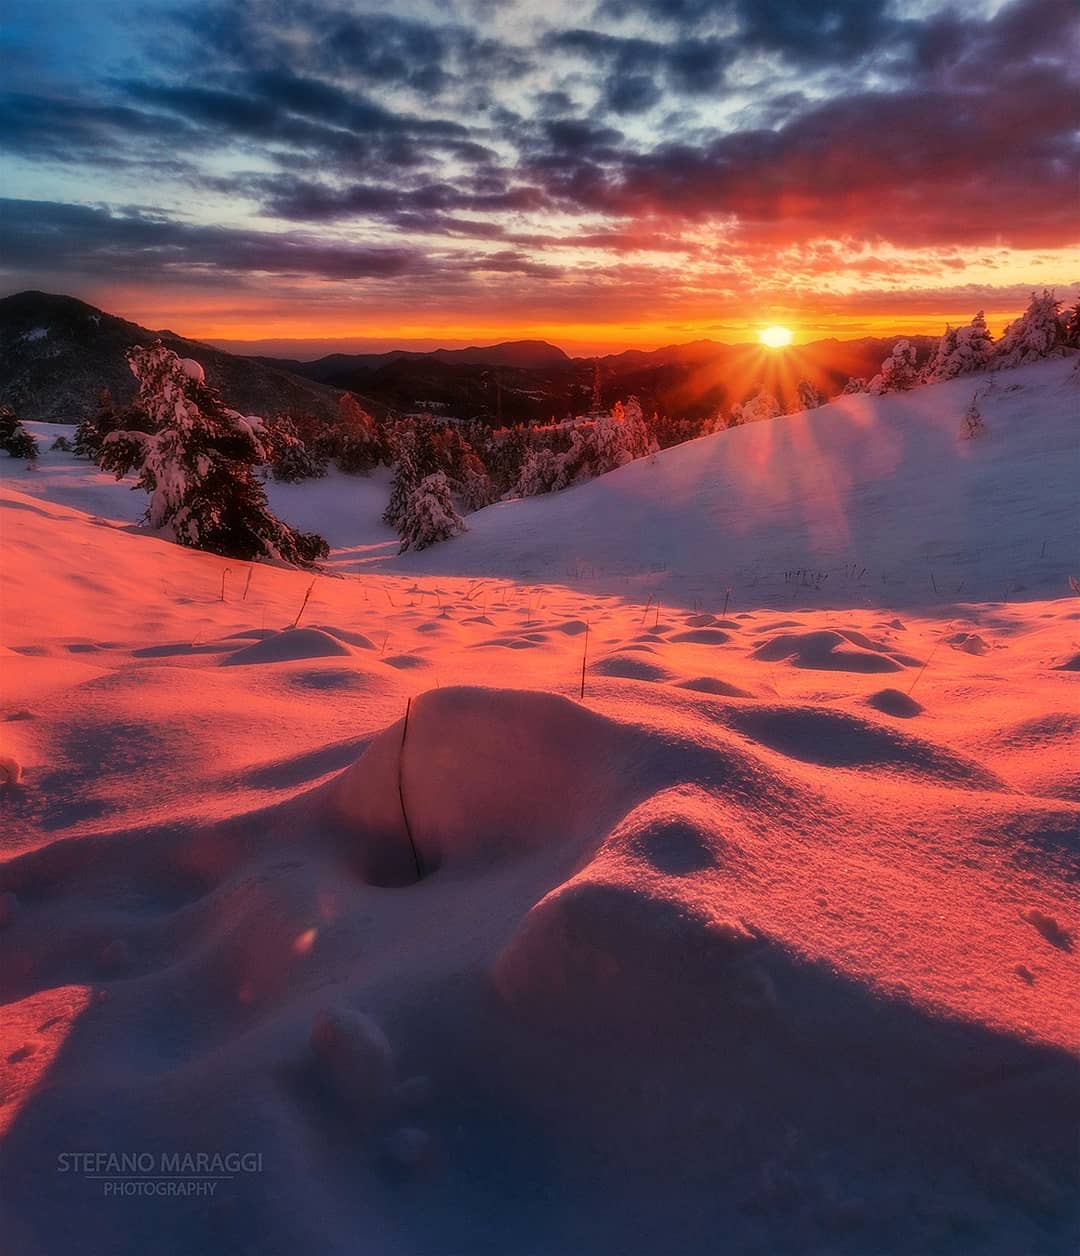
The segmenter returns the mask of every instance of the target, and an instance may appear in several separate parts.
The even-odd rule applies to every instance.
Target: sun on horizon
[[[773,325],[762,329],[758,333],[760,342],[770,348],[774,349],[788,346],[792,343],[793,333],[789,328]]]

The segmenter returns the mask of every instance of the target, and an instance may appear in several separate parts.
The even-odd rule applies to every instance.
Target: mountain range
[[[0,400],[28,419],[76,420],[94,409],[103,386],[122,402],[134,394],[134,383],[123,356],[128,347],[158,338],[182,356],[196,358],[230,405],[247,413],[270,414],[285,410],[301,410],[332,419],[342,390],[350,390],[374,414],[426,411],[455,418],[479,418],[490,423],[544,422],[584,412],[592,402],[597,365],[602,405],[636,395],[646,410],[698,418],[743,400],[761,386],[774,393],[786,408],[795,406],[798,382],[804,379],[826,396],[836,395],[851,376],[871,377],[898,338],[829,339],[781,350],[703,340],[645,351],[634,349],[597,358],[573,358],[546,341],[528,340],[426,352],[399,350],[376,354],[334,354],[309,362],[283,358],[239,356],[166,330],[154,331],[124,320],[71,297],[28,291],[0,299]],[[923,358],[935,342],[934,337],[910,337]]]

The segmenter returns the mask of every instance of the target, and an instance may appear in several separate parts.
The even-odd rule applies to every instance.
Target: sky
[[[1067,301],[1080,296],[1080,0],[436,0],[212,0],[194,5],[175,0],[9,0],[0,32],[0,293],[32,288],[69,293],[147,326],[312,356],[325,349],[450,345],[539,336],[579,353],[707,338],[740,342],[770,323],[791,327],[796,340],[940,330],[983,309],[996,329],[1023,308],[1033,288],[1053,287]]]

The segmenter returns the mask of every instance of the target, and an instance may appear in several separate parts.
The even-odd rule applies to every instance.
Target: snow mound
[[[349,645],[362,649],[375,649],[376,647],[370,638],[363,633],[322,624],[312,625],[313,628]]]
[[[651,1040],[658,1020],[672,1014],[672,1005],[708,995],[715,1005],[723,1002],[726,971],[754,947],[755,937],[740,921],[719,916],[713,909],[661,894],[647,883],[605,881],[590,871],[556,889],[534,906],[493,967],[493,981],[500,996],[518,1015],[562,1034],[605,1037],[616,1031],[631,1032],[639,1044]]]
[[[373,1121],[394,1088],[395,1066],[393,1051],[385,1032],[371,1017],[348,1008],[333,1008],[319,1013],[314,1022],[310,1038],[311,1051],[336,1097],[362,1120]]]
[[[201,364],[196,360],[189,358],[180,359],[179,365],[182,374],[186,377],[200,384],[205,384],[206,380],[205,371]]]
[[[958,632],[945,638],[946,643],[955,649],[968,654],[979,656],[989,653],[992,647],[983,637],[976,633]]]
[[[290,628],[281,631],[254,644],[237,650],[222,660],[222,666],[269,664],[327,657],[350,657],[352,652],[341,640],[325,631],[315,628]]]
[[[672,679],[672,673],[658,664],[652,663],[645,659],[637,658],[628,653],[620,653],[598,661],[590,667],[590,671],[602,676],[653,682],[666,682]]]
[[[924,708],[919,702],[900,690],[890,687],[879,690],[865,699],[868,705],[881,712],[897,718],[911,718],[923,712]]]
[[[752,653],[752,658],[767,662],[784,662],[794,667],[816,670],[847,671],[858,673],[880,673],[901,671],[906,664],[897,656],[887,652],[883,646],[852,642],[850,634],[827,629],[796,633],[781,633],[762,643]]]
[[[355,765],[334,783],[329,803],[330,816],[355,844],[350,858],[363,879],[378,885],[407,885],[433,870],[485,866],[494,860],[572,841],[596,832],[598,817],[608,813],[619,793],[617,764],[627,735],[617,725],[564,698],[542,693],[458,687],[428,691],[412,704],[406,729],[400,720],[375,739]]]
[[[945,784],[975,789],[1006,789],[1004,783],[993,773],[974,760],[889,727],[847,713],[814,707],[786,706],[726,708],[725,721],[768,748],[801,762],[831,768],[881,769],[918,776]]]
[[[729,642],[732,638],[729,633],[717,627],[709,627],[705,626],[673,634],[669,639],[673,642],[682,642],[694,644],[719,645]]]
[[[715,677],[704,676],[689,679],[678,683],[679,687],[711,695],[742,698],[751,698],[755,696],[749,691]]]

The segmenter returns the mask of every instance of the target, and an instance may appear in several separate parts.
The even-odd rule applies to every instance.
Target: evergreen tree
[[[977,404],[977,400],[974,396],[963,417],[961,432],[961,437],[965,439],[973,439],[984,431],[985,425]]]
[[[526,451],[519,476],[513,491],[515,497],[526,497],[544,494],[563,486],[566,466],[565,456],[556,455],[553,450],[545,446],[536,447],[530,446]]]
[[[753,396],[743,403],[733,406],[729,426],[733,427],[770,419],[781,416],[782,411],[776,397],[760,388]]]
[[[6,452],[13,458],[33,462],[38,456],[37,440],[24,428],[23,424],[9,407],[0,405],[0,449]]]
[[[1064,314],[1064,323],[1063,342],[1066,347],[1080,349],[1080,298],[1075,305]]]
[[[993,339],[986,323],[983,311],[979,311],[969,325],[956,329],[947,326],[946,330],[920,375],[921,382],[937,382],[986,369],[994,354]]]
[[[409,500],[420,482],[416,464],[415,438],[413,433],[403,429],[396,432],[394,440],[396,462],[389,503],[383,515],[384,522],[395,528],[400,528],[408,507]]]
[[[797,410],[802,411],[811,410],[819,407],[824,404],[825,398],[809,380],[801,379],[797,385]]]
[[[1051,356],[1065,345],[1067,326],[1059,315],[1060,303],[1051,290],[1044,290],[1041,296],[1033,292],[1029,306],[1022,316],[1008,326],[998,344],[992,360],[993,369],[1016,367]]]
[[[867,380],[863,377],[850,377],[842,390],[842,395],[855,395],[869,392],[869,386]]]
[[[111,433],[121,431],[140,431],[149,434],[155,430],[155,424],[148,414],[136,404],[119,405],[115,402],[109,389],[104,387],[99,394],[97,410],[94,415],[84,417],[76,427],[73,450],[76,457],[86,457],[96,462],[104,440]]]
[[[401,538],[400,553],[410,549],[420,550],[465,531],[465,525],[454,506],[449,480],[444,472],[438,471],[425,477],[410,495],[398,527]]]
[[[307,566],[328,553],[326,542],[317,535],[293,530],[273,515],[255,468],[266,461],[264,424],[258,418],[246,418],[229,409],[201,377],[158,340],[148,347],[137,346],[128,351],[128,363],[138,382],[137,407],[148,416],[156,430],[151,433],[129,430],[116,431],[104,437],[98,463],[119,478],[134,469],[138,471],[137,485],[151,495],[145,519],[151,527],[169,529],[177,543],[244,560],[272,558]]]
[[[870,382],[867,391],[873,395],[880,395],[888,392],[908,390],[918,382],[916,367],[916,350],[909,340],[903,339],[896,342],[890,355],[883,360],[880,371]]]
[[[339,400],[337,430],[338,440],[336,459],[339,469],[350,474],[370,472],[382,460],[382,442],[378,426],[373,418],[359,403],[351,393],[345,392]]]
[[[319,451],[310,449],[298,434],[295,422],[286,414],[280,414],[265,424],[263,444],[264,452],[274,479],[279,482],[294,483],[306,480],[323,478],[327,471],[327,460]]]

